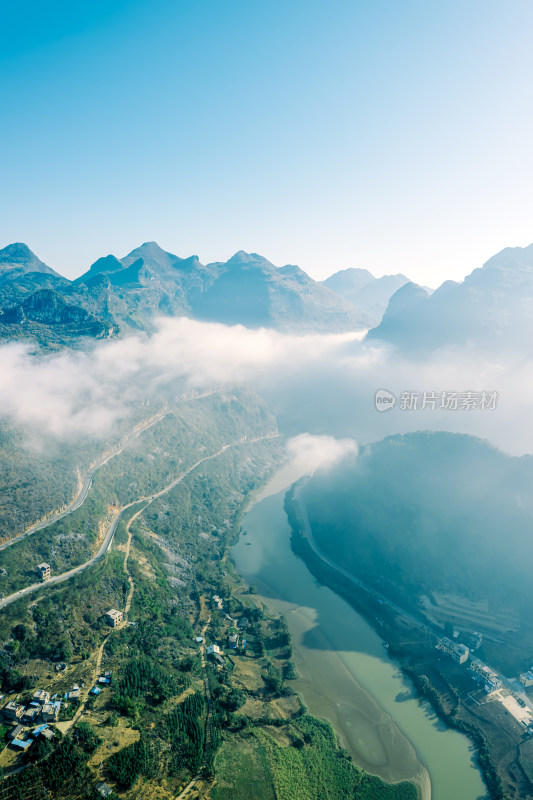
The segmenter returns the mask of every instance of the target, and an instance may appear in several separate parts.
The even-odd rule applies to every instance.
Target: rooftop
[[[32,744],[32,740],[26,740],[14,739],[11,741],[11,745],[15,747],[20,749],[25,750]]]

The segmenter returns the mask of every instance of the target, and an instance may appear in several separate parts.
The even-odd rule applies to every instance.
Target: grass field
[[[253,736],[246,736],[232,737],[223,744],[219,751],[216,761],[217,784],[211,793],[211,800],[268,800],[275,800],[272,777],[263,745]]]
[[[272,772],[276,798],[280,800],[348,800],[353,797],[362,800],[416,800],[417,790],[413,784],[407,783],[389,785],[357,768],[345,752],[340,749],[333,728],[327,723],[306,715],[296,722],[291,732],[293,740],[292,746],[280,746],[265,729],[257,730],[256,736],[264,746],[266,756]]]

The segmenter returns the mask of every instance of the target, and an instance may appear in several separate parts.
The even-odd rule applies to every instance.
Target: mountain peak
[[[122,264],[114,255],[110,254],[100,258],[91,265],[89,272],[94,274],[97,273],[106,273],[116,271],[123,268]]]
[[[162,249],[157,242],[152,240],[145,242],[140,246],[131,252],[142,251],[147,253],[149,252],[156,253],[164,253],[167,252]]]
[[[243,250],[238,250],[225,264],[230,266],[237,265],[248,265],[265,266],[273,268],[275,266],[264,257],[256,253],[249,253]]]
[[[165,270],[172,269],[184,259],[162,249],[155,240],[143,243],[140,247],[133,250],[125,257],[121,259],[122,265],[128,266],[140,258],[148,265],[152,267]]]
[[[355,302],[355,298],[358,292],[362,290],[368,284],[376,280],[374,276],[367,270],[363,268],[348,268],[336,272],[323,281],[324,285],[347,299],[351,302]]]
[[[533,267],[533,243],[525,247],[507,247],[489,259],[483,266],[483,270],[498,268],[502,268],[506,270],[515,271],[521,268],[529,268]]]
[[[0,250],[0,270],[8,270],[12,269],[21,272],[38,272],[59,275],[38,258],[25,243],[17,242],[8,245],[4,248]]]
[[[169,256],[173,259],[179,260],[179,257],[165,250],[155,241],[148,241],[133,250],[128,254],[127,258],[134,256],[139,257],[147,257],[145,258],[154,257],[159,258],[163,256]]]
[[[12,243],[6,246],[4,249],[0,250],[0,257],[8,256],[14,259],[33,257],[36,258],[35,254],[31,250],[25,243],[19,242],[15,242],[17,243]]]

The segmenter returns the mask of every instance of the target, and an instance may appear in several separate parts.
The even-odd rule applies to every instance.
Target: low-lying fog
[[[369,442],[390,434],[419,430],[445,430],[480,436],[512,454],[533,453],[533,427],[528,424],[533,401],[532,365],[530,359],[464,350],[439,351],[430,358],[411,360],[388,347],[364,343],[360,334],[291,336],[268,330],[250,330],[243,327],[199,322],[184,318],[161,318],[153,336],[134,336],[97,343],[85,351],[71,351],[48,355],[34,353],[29,345],[17,343],[0,346],[0,414],[25,427],[62,438],[86,434],[96,437],[107,435],[116,420],[126,418],[135,402],[185,387],[196,390],[234,383],[249,383],[262,395],[277,416],[281,432],[294,436],[304,432]],[[396,406],[387,412],[376,411],[375,393],[382,388],[396,395]],[[457,410],[440,410],[442,393],[457,392]],[[417,393],[417,410],[402,409],[401,393]],[[471,392],[473,410],[467,410],[461,392]],[[488,408],[481,410],[483,391]],[[426,391],[426,408],[420,411]],[[494,406],[494,391],[499,395]]]

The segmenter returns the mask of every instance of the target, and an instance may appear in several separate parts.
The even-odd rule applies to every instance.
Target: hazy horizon
[[[60,269],[57,265],[46,258],[27,241],[23,240],[17,242],[10,240],[0,244],[0,250],[14,244],[25,244],[40,260],[63,276],[70,280],[74,280],[80,277],[100,258],[112,255],[120,259],[125,258],[140,247],[146,244],[156,244],[163,250],[185,260],[192,256],[197,256],[202,264],[206,265],[210,263],[224,263],[245,248],[239,248],[221,257],[216,257],[212,259],[205,259],[196,251],[188,253],[180,252],[178,248],[167,247],[154,240],[148,240],[134,244],[129,250],[122,252],[115,250],[100,253],[94,260],[83,265],[79,271],[75,272]],[[292,262],[284,261],[276,262],[266,253],[255,250],[244,251],[259,255],[265,258],[278,268],[294,264],[302,269],[315,280],[323,281],[338,272],[354,268],[366,270],[377,278],[398,274],[405,274],[413,283],[418,283],[411,273],[400,273],[400,269],[382,272],[376,271],[365,265],[353,265],[338,268],[320,275],[306,268],[299,262]],[[533,242],[522,244],[509,244],[490,254],[480,263],[473,264],[462,276],[452,277],[451,274],[440,276],[438,282],[430,284],[426,281],[419,284],[434,290],[447,280],[462,282],[475,268],[480,268],[491,258],[504,249],[516,247],[526,248]]]

